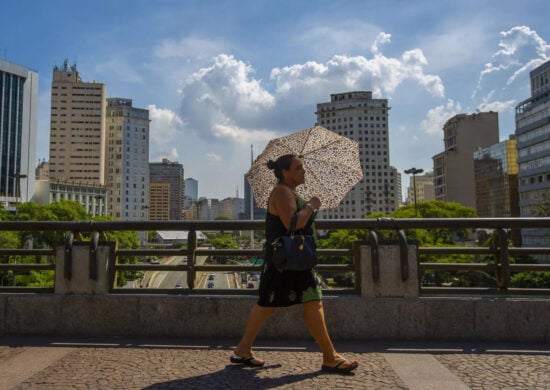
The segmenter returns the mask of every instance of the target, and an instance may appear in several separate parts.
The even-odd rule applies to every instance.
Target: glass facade
[[[476,192],[476,210],[479,217],[519,217],[518,181],[517,175],[518,171],[516,141],[511,139],[474,152],[474,165]]]
[[[11,209],[19,202],[28,201],[34,190],[34,172],[36,139],[36,126],[38,91],[38,74],[22,66],[0,59],[0,201],[3,207]]]
[[[0,143],[1,147],[0,166],[0,196],[5,197],[17,197],[19,177],[17,176],[21,170],[21,151],[22,129],[23,118],[22,117],[24,78],[6,72],[0,71]]]

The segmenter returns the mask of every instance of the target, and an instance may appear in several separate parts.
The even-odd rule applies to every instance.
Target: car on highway
[[[215,275],[214,273],[210,273],[208,276],[208,280],[214,280],[215,276]]]
[[[178,289],[183,288],[183,285],[179,283],[175,285],[176,286],[174,287]]]
[[[208,282],[207,288],[208,287],[209,288],[213,288],[214,287],[214,283],[212,282]]]

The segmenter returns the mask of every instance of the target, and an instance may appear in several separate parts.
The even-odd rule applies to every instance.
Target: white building
[[[108,214],[118,219],[134,221],[148,219],[149,195],[149,110],[132,107],[132,99],[110,98],[107,101],[107,116],[106,123],[107,129],[106,176]]]
[[[397,208],[401,191],[396,169],[390,165],[389,142],[389,109],[387,99],[373,99],[371,91],[354,91],[338,94],[331,94],[331,101],[317,104],[317,120],[316,124],[359,142],[359,152],[364,178],[352,188],[343,200],[339,207],[322,211],[318,218],[337,219],[362,218],[366,215],[375,212],[392,213]]]

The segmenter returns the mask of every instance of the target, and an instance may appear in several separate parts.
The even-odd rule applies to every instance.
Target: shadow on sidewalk
[[[249,388],[268,389],[275,388],[311,379],[324,374],[321,370],[318,371],[284,375],[276,377],[268,377],[260,376],[267,370],[280,368],[282,364],[275,364],[257,368],[233,365],[228,365],[223,369],[219,371],[192,377],[179,379],[153,384],[144,388],[144,390],[175,389],[200,389],[211,388],[238,389]]]

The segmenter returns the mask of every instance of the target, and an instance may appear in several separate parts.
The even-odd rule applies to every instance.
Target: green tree
[[[417,218],[475,218],[477,215],[473,208],[467,207],[455,202],[429,201],[417,203]],[[470,230],[466,229],[451,229],[442,228],[438,229],[410,229],[405,231],[408,238],[418,240],[419,244],[424,246],[453,245],[456,240],[463,240],[470,234]],[[395,218],[415,218],[415,210],[414,205],[407,205],[395,211],[391,216]]]
[[[543,194],[537,198],[536,202],[532,205],[531,210],[531,212],[534,216],[539,217],[546,217],[550,216],[550,195],[546,193]]]
[[[516,274],[511,277],[511,287],[520,288],[550,288],[550,272],[532,272],[521,272]]]
[[[239,249],[239,244],[236,238],[232,234],[228,233],[207,233],[208,241],[210,243],[214,249]],[[221,263],[225,263],[227,259],[223,256],[214,256],[213,260],[217,261]]]

